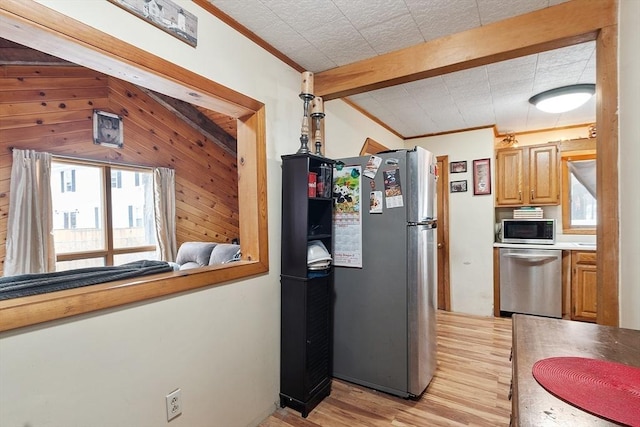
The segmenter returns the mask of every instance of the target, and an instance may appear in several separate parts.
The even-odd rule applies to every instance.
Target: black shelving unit
[[[309,197],[308,178],[310,172],[319,173],[322,165],[328,165],[330,173],[333,169],[333,160],[310,154],[283,155],[282,178],[282,232],[281,293],[281,350],[280,403],[282,407],[288,406],[300,412],[304,417],[331,392],[331,348],[333,280],[333,266],[326,270],[313,271],[307,270],[307,243],[319,239],[331,253],[333,248],[332,227],[332,197]]]

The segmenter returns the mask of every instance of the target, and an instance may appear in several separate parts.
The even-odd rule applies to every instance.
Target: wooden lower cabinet
[[[572,251],[571,258],[571,319],[592,322],[596,322],[597,312],[597,280],[596,276],[597,268],[595,251]]]

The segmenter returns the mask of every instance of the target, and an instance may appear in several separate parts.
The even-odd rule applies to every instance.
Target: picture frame
[[[109,112],[94,110],[93,113],[93,134],[94,144],[114,148],[123,148],[124,144],[123,121],[121,116]]]
[[[451,181],[450,184],[450,192],[452,193],[463,192],[467,192],[467,180],[459,180],[455,181]]]
[[[146,21],[160,29],[194,47],[197,45],[197,33],[198,17],[187,11],[181,6],[170,0],[107,0],[111,3],[121,8]]]
[[[450,163],[450,173],[462,173],[467,172],[467,161],[456,161]]]
[[[489,157],[484,159],[478,159],[473,161],[473,175],[474,195],[487,195],[491,194],[491,178],[490,161]]]

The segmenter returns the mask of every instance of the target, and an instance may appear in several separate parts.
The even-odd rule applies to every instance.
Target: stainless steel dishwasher
[[[506,248],[500,248],[500,310],[505,312],[520,313],[560,318],[562,317],[562,250]]]

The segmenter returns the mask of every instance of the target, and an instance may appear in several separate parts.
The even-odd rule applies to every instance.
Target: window
[[[563,195],[562,209],[563,215],[563,233],[568,234],[595,234],[597,223],[597,202],[595,181],[596,177],[596,165],[595,154],[562,155]]]
[[[60,171],[60,184],[61,192],[75,192],[75,169],[68,169]]]
[[[114,188],[122,188],[122,179],[121,172],[119,171],[115,171],[115,173],[112,173],[111,178],[111,187]]]
[[[75,229],[76,227],[76,218],[77,212],[64,212],[64,229]]]
[[[54,214],[54,241],[57,259],[56,268],[62,270],[92,266],[116,265],[142,259],[156,259],[155,219],[153,209],[153,178],[151,170],[135,169],[88,162],[53,160],[52,165],[53,172],[52,177],[60,177],[60,183],[52,182],[52,198]],[[71,177],[73,191],[68,191],[68,177]],[[104,184],[108,182],[111,188],[107,189]]]

